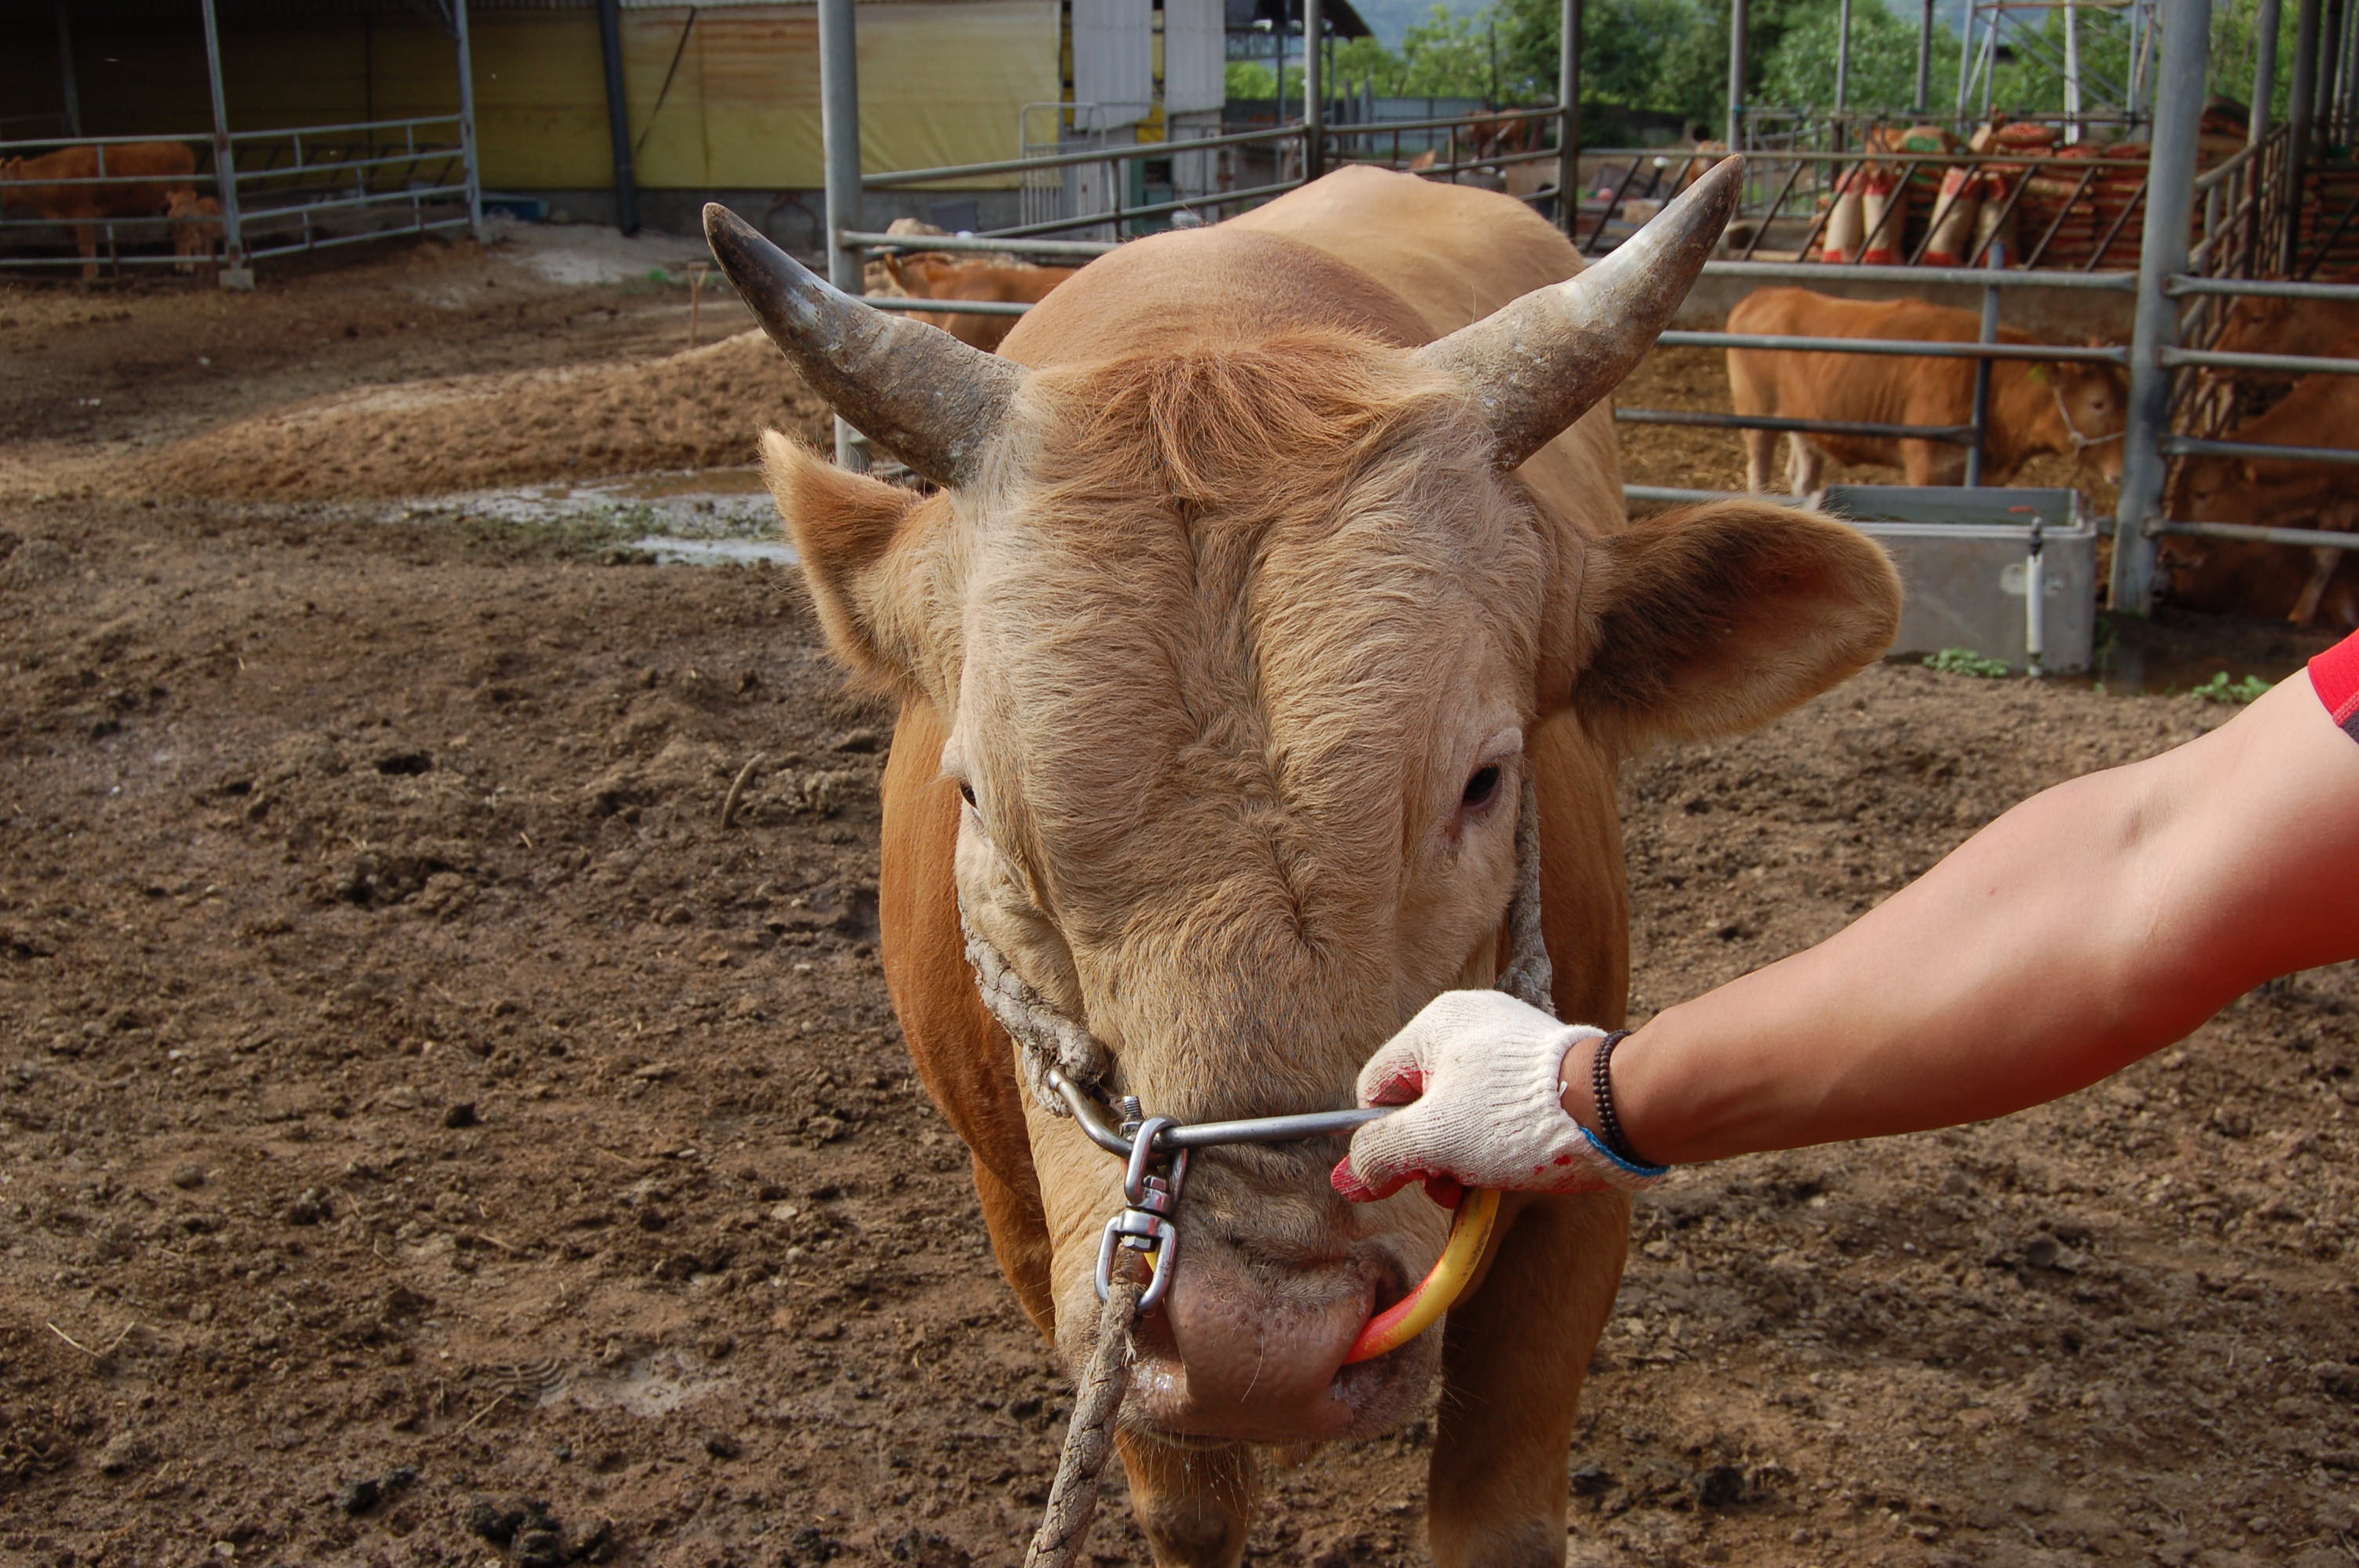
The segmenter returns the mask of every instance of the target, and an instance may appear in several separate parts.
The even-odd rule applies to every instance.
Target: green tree
[[[1841,16],[1834,0],[1820,0],[1790,21],[1774,51],[1763,62],[1755,98],[1758,103],[1788,108],[1831,110],[1833,104]],[[1847,104],[1860,110],[1903,110],[1913,104],[1919,31],[1875,0],[1854,0],[1852,17]],[[1943,30],[1934,35],[1932,79],[1936,106],[1944,103],[1940,85],[1948,82],[1952,99],[1960,53],[1958,38]]]

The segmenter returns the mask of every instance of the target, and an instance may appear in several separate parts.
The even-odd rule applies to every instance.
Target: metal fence
[[[393,233],[462,229],[480,234],[482,218],[466,0],[420,0],[440,16],[454,43],[460,109],[454,114],[234,132],[229,127],[213,0],[201,0],[213,126],[203,132],[0,143],[0,160],[87,146],[94,150],[95,177],[28,174],[0,179],[0,241],[30,241],[29,253],[0,254],[0,267],[30,268],[83,265],[82,232],[98,242],[110,265],[186,265],[183,242],[209,252],[218,243],[223,285],[250,287],[254,258],[364,241]],[[185,146],[194,154],[194,173],[164,175],[110,172],[110,149],[156,142]],[[218,211],[172,216],[163,209],[164,195],[178,189],[218,203]],[[136,186],[154,211],[105,212],[105,191]]]
[[[1753,169],[1729,257],[1706,264],[1704,276],[1772,282],[1951,285],[1978,288],[1984,304],[1977,342],[1666,331],[1662,345],[1976,361],[1973,416],[1965,425],[1918,426],[1621,408],[1624,422],[1931,440],[1966,448],[1969,483],[1980,482],[1993,362],[2007,360],[2122,365],[2131,384],[2111,595],[2115,607],[2143,614],[2153,602],[2157,541],[2176,535],[2359,548],[2359,535],[2169,517],[2174,463],[2216,455],[2357,463],[2359,454],[2338,448],[2285,448],[2228,438],[2239,406],[2217,372],[2359,374],[2359,359],[2238,353],[2215,347],[2229,295],[2359,301],[2359,286],[2266,276],[2318,265],[2359,218],[2359,193],[2332,223],[2321,222],[2307,150],[2322,136],[2354,132],[2352,82],[2300,84],[2288,124],[2268,123],[2273,50],[2259,50],[2261,81],[2245,149],[2203,171],[2197,157],[2209,40],[2205,0],[2165,0],[2147,157],[2084,156],[2070,147],[1964,153],[1866,149],[1859,114],[1788,120],[1741,108],[1731,118]],[[856,222],[858,192],[984,175],[1170,157],[1170,144],[1086,148],[1043,157],[862,176],[851,58],[853,0],[820,0],[832,280],[856,294],[864,249],[1006,251],[1070,261],[1106,253],[1114,243],[1045,237],[1108,223],[1118,240],[1176,211],[1218,212],[1279,195],[1345,160],[1400,165],[1408,135],[1425,137],[1425,174],[1447,180],[1553,162],[1557,178],[1531,195],[1585,252],[1610,249],[1645,219],[1625,201],[1674,192],[1713,156],[1708,149],[1581,148],[1576,69],[1581,0],[1560,0],[1566,52],[1554,106],[1393,124],[1325,124],[1316,51],[1301,122],[1184,144],[1196,150],[1299,148],[1299,174],[1179,200],[1027,222],[973,237],[886,236]],[[1999,207],[1955,265],[1930,265],[1934,224],[1876,234],[1840,263],[1807,259],[1822,243],[1833,200],[1872,167],[1909,179],[1934,170],[1995,187]],[[2131,342],[2116,347],[1997,341],[1998,300],[2021,289],[2114,292],[2136,298]],[[1027,305],[877,297],[881,308],[1018,316]],[[1628,163],[1603,200],[1581,200],[1582,159]],[[864,467],[864,441],[839,421],[838,460]],[[1631,501],[1690,500],[1706,492],[1627,485]],[[2302,28],[2315,29],[2321,0],[2299,0]],[[1318,36],[1318,0],[1307,0],[1306,33]],[[2083,114],[2071,119],[2074,134],[2104,117]],[[2331,102],[2339,118],[2311,112]]]

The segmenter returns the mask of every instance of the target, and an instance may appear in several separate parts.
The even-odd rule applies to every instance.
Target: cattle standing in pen
[[[2349,568],[2343,549],[2183,535],[2164,535],[2157,556],[2173,602],[2186,608],[2283,618],[2296,624],[2359,625],[2359,572]],[[2340,532],[2359,532],[2359,497],[2349,466],[2289,460],[2212,455],[2187,459],[2177,474],[2171,515],[2187,521]],[[2323,373],[2302,377],[2276,406],[2234,430],[2228,438],[2255,444],[2330,448],[2346,446],[2359,423],[2359,379]]]
[[[1967,358],[1918,358],[1772,349],[1730,348],[1726,362],[1736,414],[1888,425],[1964,427],[1973,422],[1974,361]],[[1983,474],[1986,483],[2005,484],[2029,458],[2044,452],[2075,457],[2112,481],[2119,478],[2126,418],[2126,374],[2114,365],[1993,360]],[[1756,334],[1973,342],[1981,336],[1977,314],[1917,300],[1856,302],[1795,287],[1755,291],[1729,312],[1727,331]],[[1968,448],[1930,438],[1788,433],[1788,492],[1807,496],[1821,490],[1825,461],[1900,468],[1910,486],[1962,483]],[[1767,492],[1777,431],[1745,430],[1748,491]],[[2022,332],[2002,329],[2001,342],[2028,342]]]
[[[1001,1269],[1069,1368],[1087,1361],[1100,1313],[1092,1281],[1101,1230],[1124,1203],[1121,1169],[1027,1084],[968,968],[962,921],[1112,1053],[1105,1089],[1188,1122],[1343,1107],[1365,1055],[1440,990],[1492,982],[1516,872],[1517,802],[1529,777],[1538,804],[1546,937],[1561,1014],[1611,1023],[1626,1006],[1626,907],[1614,787],[1618,761],[1655,738],[1723,735],[1765,722],[1876,657],[1897,625],[1898,585],[1875,546],[1830,519],[1744,500],[1626,522],[1606,395],[1650,346],[1715,243],[1743,173],[1734,159],[1589,272],[1560,233],[1511,199],[1367,168],[1343,170],[1228,223],[1136,241],[1078,271],[989,354],[842,297],[718,207],[706,215],[716,254],[766,329],[842,416],[940,489],[926,495],[843,470],[781,435],[764,437],[766,468],[833,652],[900,706],[885,784],[881,915],[886,979],[921,1077],[965,1142]],[[1163,1568],[1230,1568],[1241,1559],[1269,1445],[1373,1436],[1408,1421],[1443,1375],[1428,1515],[1436,1557],[1451,1568],[1561,1562],[1574,1406],[1621,1271],[1629,1209],[1620,1195],[1510,1197],[1483,1282],[1434,1334],[1346,1367],[1362,1326],[1435,1261],[1449,1216],[1417,1193],[1355,1206],[1332,1190],[1336,1141],[1199,1151],[1185,1196],[1188,1257],[1162,1309],[1141,1318],[1119,1439],[1135,1512]]]
[[[38,157],[0,159],[0,212],[11,216],[34,216],[73,225],[84,282],[96,279],[100,221],[110,219],[161,217],[176,194],[192,194],[197,157],[187,145],[172,142],[74,145]]]
[[[881,266],[891,286],[883,291],[912,298],[1035,304],[1072,276],[1074,268],[1030,265],[998,255],[958,256],[935,253],[885,257]],[[1020,318],[1007,315],[946,311],[912,313],[916,319],[946,330],[960,341],[984,351],[995,351]]]

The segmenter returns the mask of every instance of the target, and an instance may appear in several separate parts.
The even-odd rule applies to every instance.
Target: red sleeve
[[[2359,633],[2316,656],[2308,665],[2312,686],[2338,725],[2359,741]]]

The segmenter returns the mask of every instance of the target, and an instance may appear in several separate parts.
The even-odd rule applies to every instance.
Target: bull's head
[[[956,888],[974,924],[1038,991],[1112,1048],[1116,1089],[1188,1121],[1344,1106],[1362,1060],[1439,990],[1490,983],[1516,871],[1516,798],[1538,755],[1558,928],[1591,933],[1585,951],[1559,954],[1559,992],[1593,1013],[1619,1012],[1625,951],[1612,766],[1635,743],[1745,729],[1832,684],[1882,651],[1897,615],[1891,569],[1859,535],[1813,515],[1744,502],[1625,527],[1611,429],[1599,421],[1550,446],[1645,354],[1706,257],[1735,195],[1731,161],[1602,264],[1423,347],[1404,302],[1303,245],[1198,233],[1125,247],[1069,282],[993,356],[844,298],[719,208],[706,210],[712,246],[766,330],[842,415],[942,489],[929,497],[844,471],[775,433],[764,438],[768,474],[834,651],[857,670],[938,716],[946,736],[931,809],[956,818]],[[1354,1208],[1330,1190],[1332,1144],[1199,1152],[1181,1208],[1188,1248],[1168,1310],[1144,1325],[1131,1418],[1198,1434],[1290,1441],[1380,1431],[1415,1407],[1438,1339],[1338,1370],[1362,1324],[1433,1261],[1447,1217],[1419,1195]],[[1099,1229],[1119,1205],[1116,1164],[1035,1106],[1029,1130],[1051,1236],[1060,1348],[1082,1357],[1097,1314],[1089,1278]]]

